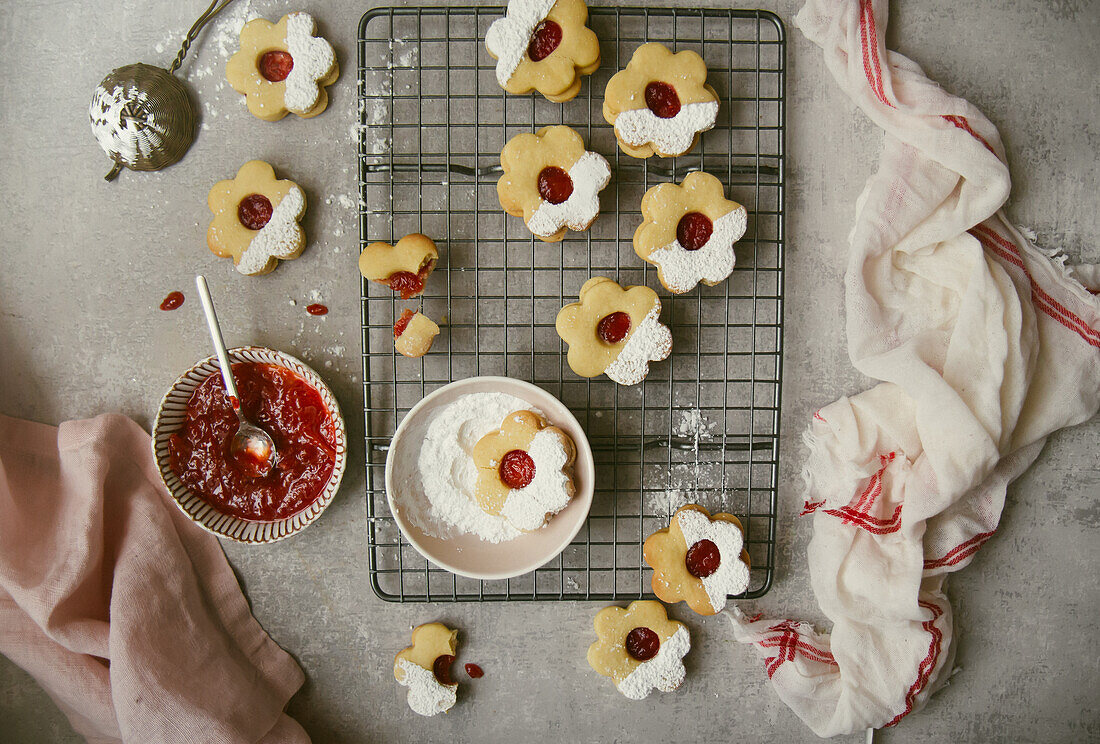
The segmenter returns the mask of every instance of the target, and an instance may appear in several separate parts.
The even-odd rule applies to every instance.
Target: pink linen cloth
[[[53,427],[0,416],[0,651],[34,677],[68,717],[75,730],[92,742],[309,742],[309,736],[282,710],[305,678],[294,659],[274,643],[255,620],[216,538],[195,525],[177,508],[161,482],[151,453],[149,436],[136,423],[118,414]]]
[[[913,61],[884,47],[888,0],[808,0],[795,21],[809,39],[823,49],[825,62],[840,86],[885,133],[884,155],[857,202],[845,281],[847,336],[853,366],[880,384],[860,394],[838,400],[815,413],[808,432],[804,515],[812,515],[814,534],[808,549],[811,582],[817,602],[834,627],[822,635],[805,623],[731,614],[736,638],[757,648],[776,693],[821,737],[892,725],[922,706],[951,673],[955,631],[944,587],[947,575],[964,567],[997,529],[1008,484],[1029,467],[1052,432],[1090,419],[1100,407],[1100,275],[1096,266],[1069,267],[1058,253],[1041,250],[1000,211],[1011,190],[1004,148],[996,128],[977,108],[934,84]]]

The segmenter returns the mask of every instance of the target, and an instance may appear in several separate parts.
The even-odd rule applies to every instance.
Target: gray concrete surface
[[[361,437],[357,233],[355,202],[355,38],[358,18],[371,4],[251,0],[252,10],[272,19],[293,8],[314,12],[344,67],[327,112],[316,120],[264,124],[249,117],[221,76],[225,54],[233,49],[213,32],[201,40],[185,68],[203,106],[203,129],[185,161],[161,174],[124,174],[115,185],[101,181],[108,165],[88,131],[85,109],[95,83],[114,66],[139,60],[167,63],[202,3],[10,2],[0,8],[0,405],[2,413],[51,423],[118,410],[149,426],[161,394],[180,371],[209,352],[190,280],[204,271],[215,287],[229,342],[256,342],[300,354],[325,374],[347,413],[353,442]],[[259,549],[224,544],[260,622],[306,669],[307,683],[288,708],[318,742],[559,740],[564,741],[811,741],[816,739],[772,693],[754,653],[734,643],[724,620],[687,617],[695,638],[682,691],[631,704],[589,670],[584,660],[595,604],[396,606],[376,600],[368,585],[364,530],[364,474],[352,465],[337,499],[316,525],[292,540]],[[1054,436],[1037,464],[1012,487],[1000,532],[949,586],[961,632],[957,679],[926,708],[876,741],[1085,741],[1100,738],[1097,569],[1100,420]],[[1097,76],[1100,65],[1100,6],[1087,0],[976,0],[970,3],[928,0],[894,5],[888,39],[949,89],[973,100],[1003,131],[1015,180],[1009,215],[1077,258],[1099,260]],[[803,553],[810,525],[798,519],[800,430],[817,407],[867,384],[848,365],[840,313],[843,249],[854,199],[876,162],[881,136],[836,89],[815,50],[791,24],[798,1],[763,2],[789,24],[787,323],[778,569],[774,587],[758,608],[816,619]],[[207,188],[254,156],[284,163],[310,195],[306,254],[262,280],[244,280],[205,249]],[[410,625],[439,618],[463,629],[462,659],[482,664],[487,676],[463,687],[460,705],[448,716],[425,721],[410,712],[391,676],[391,656],[407,643]],[[30,677],[0,657],[0,740],[8,742],[76,741],[64,717]],[[175,288],[189,296],[183,310],[167,314],[156,307]],[[314,292],[332,309],[324,320],[307,316],[302,309]],[[349,460],[361,463],[361,444]]]

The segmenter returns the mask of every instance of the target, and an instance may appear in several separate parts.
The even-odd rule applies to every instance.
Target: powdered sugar
[[[447,711],[456,704],[458,684],[444,685],[438,681],[433,672],[422,667],[402,657],[395,665],[404,673],[404,678],[398,683],[408,688],[407,699],[410,708],[416,713],[423,716],[432,716]]]
[[[569,458],[558,433],[554,431],[540,430],[533,438],[526,451],[535,464],[535,476],[531,483],[521,489],[512,489],[507,496],[501,514],[511,524],[520,530],[531,531],[542,527],[552,515],[556,514],[567,506],[574,492],[574,485],[569,473],[564,471]]]
[[[488,542],[497,543],[513,539],[522,534],[503,517],[488,514],[480,508],[474,497],[477,475],[472,449],[483,436],[498,429],[505,416],[517,410],[534,410],[528,403],[517,397],[501,393],[475,393],[462,396],[453,402],[437,409],[404,435],[408,456],[395,461],[393,479],[395,490],[393,502],[406,518],[426,534],[443,539],[471,533]]]
[[[573,185],[573,191],[564,202],[553,204],[544,200],[527,222],[527,226],[537,236],[548,237],[558,232],[564,227],[577,231],[586,230],[599,213],[599,192],[609,184],[611,172],[608,162],[598,153],[587,151],[570,168],[568,173]]]
[[[268,222],[252,239],[246,249],[242,254],[236,268],[241,274],[252,275],[266,271],[274,260],[294,257],[301,249],[304,239],[304,234],[298,222],[305,212],[305,198],[298,186],[292,186],[284,198],[276,205]]]
[[[486,35],[486,47],[492,56],[497,58],[496,77],[501,87],[505,87],[525,55],[532,36],[536,28],[545,18],[555,4],[556,0],[509,0],[505,17],[499,19],[490,26]]]
[[[615,119],[614,127],[618,138],[630,146],[639,147],[651,143],[659,153],[671,156],[682,154],[691,148],[696,134],[714,128],[718,109],[718,101],[685,104],[676,115],[670,118],[660,118],[648,108],[640,108],[621,112]]]
[[[149,107],[146,93],[132,86],[117,86],[108,91],[101,85],[96,87],[89,109],[89,118],[93,133],[101,147],[109,155],[116,156],[128,165],[133,166],[161,148],[164,141],[165,124],[157,119],[154,111]]]
[[[700,579],[705,589],[710,603],[715,612],[722,610],[727,602],[727,595],[740,594],[747,589],[750,579],[748,566],[741,560],[741,553],[744,546],[744,536],[736,524],[723,521],[712,521],[704,514],[692,509],[677,512],[676,520],[689,548],[701,540],[709,540],[717,546],[720,554],[719,568],[710,575]]]
[[[293,60],[293,66],[285,81],[284,103],[288,109],[298,114],[307,113],[317,105],[320,94],[318,81],[330,73],[336,62],[335,54],[332,47],[325,39],[314,37],[315,21],[310,15],[302,12],[288,13],[286,35],[285,39],[288,50]]]
[[[714,284],[728,277],[735,266],[736,258],[733,246],[745,233],[748,216],[744,207],[740,206],[734,210],[714,221],[712,234],[703,246],[693,251],[687,250],[675,239],[667,245],[651,252],[646,260],[652,262],[659,268],[661,281],[671,292],[679,294],[689,291],[702,281]]]
[[[664,360],[672,351],[672,338],[670,330],[659,321],[661,306],[658,300],[654,306],[627,340],[616,359],[605,370],[605,374],[614,381],[623,385],[634,385],[643,380],[648,374],[650,362]]]
[[[669,639],[661,643],[657,655],[647,661],[642,662],[626,677],[617,683],[617,687],[622,694],[630,699],[639,700],[645,698],[653,688],[667,693],[674,690],[682,684],[686,676],[686,672],[682,659],[690,649],[690,637],[685,627],[681,625]]]

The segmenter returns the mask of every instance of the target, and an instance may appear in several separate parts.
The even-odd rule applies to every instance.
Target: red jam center
[[[419,294],[423,291],[427,277],[434,265],[434,261],[427,261],[416,274],[409,271],[399,271],[391,274],[385,282],[393,290],[400,293],[402,299],[407,300]]]
[[[306,312],[312,315],[319,316],[325,315],[330,311],[326,305],[318,303],[307,305]]]
[[[484,672],[479,665],[472,663],[465,663],[465,670],[468,676],[474,679],[480,678],[484,676]]]
[[[396,322],[395,322],[393,330],[395,339],[400,337],[405,331],[415,313],[410,309],[405,308],[402,313],[402,314]]]
[[[680,219],[677,225],[676,235],[678,241],[683,248],[689,251],[694,251],[703,247],[711,237],[713,230],[713,223],[707,216],[698,212],[689,212]]]
[[[294,64],[292,56],[285,51],[275,50],[266,52],[260,57],[258,68],[262,76],[270,82],[277,82],[284,81],[290,73]]]
[[[543,21],[536,27],[529,44],[527,51],[529,58],[533,61],[538,62],[550,55],[561,44],[563,33],[561,26],[552,20],[547,19]]]
[[[452,665],[455,660],[454,655],[441,655],[435,658],[433,665],[433,672],[437,680],[444,685],[452,685],[454,683],[450,675]]]
[[[718,570],[721,560],[720,552],[715,543],[704,538],[692,545],[686,553],[685,562],[687,570],[694,576],[698,578],[708,577]]]
[[[634,658],[640,661],[646,661],[657,655],[660,647],[660,639],[654,631],[645,627],[636,627],[629,632],[626,638],[625,645],[627,652]]]
[[[270,201],[266,196],[254,193],[243,198],[238,204],[238,219],[243,226],[250,230],[260,230],[270,221],[273,211],[273,207]]]
[[[182,292],[174,291],[167,295],[159,306],[162,311],[169,311],[177,309],[184,303],[185,297]]]
[[[681,104],[675,89],[667,83],[658,81],[647,83],[644,93],[646,105],[657,117],[665,119],[675,117],[681,109]]]
[[[614,344],[620,342],[629,334],[631,327],[631,320],[629,314],[621,311],[617,311],[606,316],[600,320],[597,326],[597,334],[605,343]]]
[[[525,487],[533,481],[535,474],[535,463],[527,452],[518,449],[507,452],[501,460],[499,467],[499,474],[501,481],[511,489],[520,489]]]
[[[219,375],[212,375],[196,388],[188,403],[180,429],[169,437],[169,466],[187,488],[225,514],[250,521],[273,521],[294,515],[316,500],[329,480],[335,463],[335,424],[318,391],[292,371],[264,363],[237,363],[232,366],[244,415],[271,434],[278,455],[276,465],[266,477],[256,479],[250,469],[255,464],[237,462],[229,454],[229,444],[239,425]]]
[[[573,183],[567,172],[558,166],[547,166],[539,172],[537,185],[540,196],[546,201],[552,204],[559,204],[565,202],[573,192]]]

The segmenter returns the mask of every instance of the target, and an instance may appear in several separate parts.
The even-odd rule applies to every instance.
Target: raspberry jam
[[[660,640],[657,633],[646,627],[636,627],[629,632],[626,638],[625,645],[627,652],[634,658],[640,661],[647,661],[657,655],[660,647]]]
[[[630,331],[631,327],[631,320],[629,314],[621,311],[617,311],[608,315],[601,319],[597,325],[597,334],[603,341],[610,344],[614,344],[619,342],[626,338]]]
[[[551,20],[547,19],[542,21],[534,30],[527,51],[529,58],[533,61],[538,62],[550,55],[561,43],[563,36],[562,26]]]
[[[666,119],[675,117],[681,109],[681,104],[675,89],[667,83],[655,81],[647,84],[644,92],[644,96],[647,107],[659,118]]]
[[[720,552],[715,543],[704,538],[692,545],[688,550],[685,557],[686,568],[692,575],[698,578],[708,577],[718,570],[721,560]]]
[[[518,449],[507,452],[502,458],[498,469],[501,481],[511,489],[522,489],[533,481],[535,474],[535,463],[527,452]]]
[[[709,240],[713,231],[713,223],[708,217],[699,212],[689,212],[679,220],[676,231],[677,241],[685,250],[694,251],[703,247]]]
[[[292,371],[264,363],[237,363],[232,366],[244,415],[271,434],[277,453],[276,465],[266,477],[256,478],[251,476],[249,465],[230,458],[229,443],[239,424],[218,374],[212,375],[197,387],[189,400],[180,429],[168,438],[170,468],[190,491],[223,513],[249,521],[272,521],[292,516],[316,500],[328,482],[336,461],[334,420],[317,390]]]
[[[479,665],[472,663],[465,663],[465,670],[468,676],[474,679],[480,678],[484,676],[484,672]]]
[[[270,201],[266,196],[259,194],[250,194],[242,199],[238,205],[238,219],[243,226],[250,230],[261,230],[269,221],[273,212],[273,207]]]
[[[546,201],[552,204],[559,204],[565,202],[573,192],[573,183],[567,172],[558,166],[549,166],[542,169],[538,176],[537,185],[540,196]]]
[[[285,51],[275,50],[266,52],[259,58],[258,68],[262,76],[270,82],[280,82],[285,80],[291,72],[294,64],[292,56]]]
[[[391,274],[385,282],[392,290],[399,292],[402,299],[407,300],[419,294],[423,291],[427,277],[434,266],[434,261],[428,261],[415,273],[408,271],[399,271]]]
[[[306,308],[307,313],[316,316],[321,316],[325,315],[330,311],[326,305],[318,303],[314,303],[309,305]]]
[[[453,655],[444,654],[437,657],[433,664],[433,671],[434,675],[439,682],[444,685],[451,685],[455,684],[450,675],[452,663],[456,660]]]
[[[415,313],[410,309],[406,308],[394,325],[393,331],[395,339],[400,337],[405,331]]]
[[[158,308],[163,311],[169,311],[177,309],[184,303],[185,297],[182,292],[177,291],[173,291],[166,296]]]

